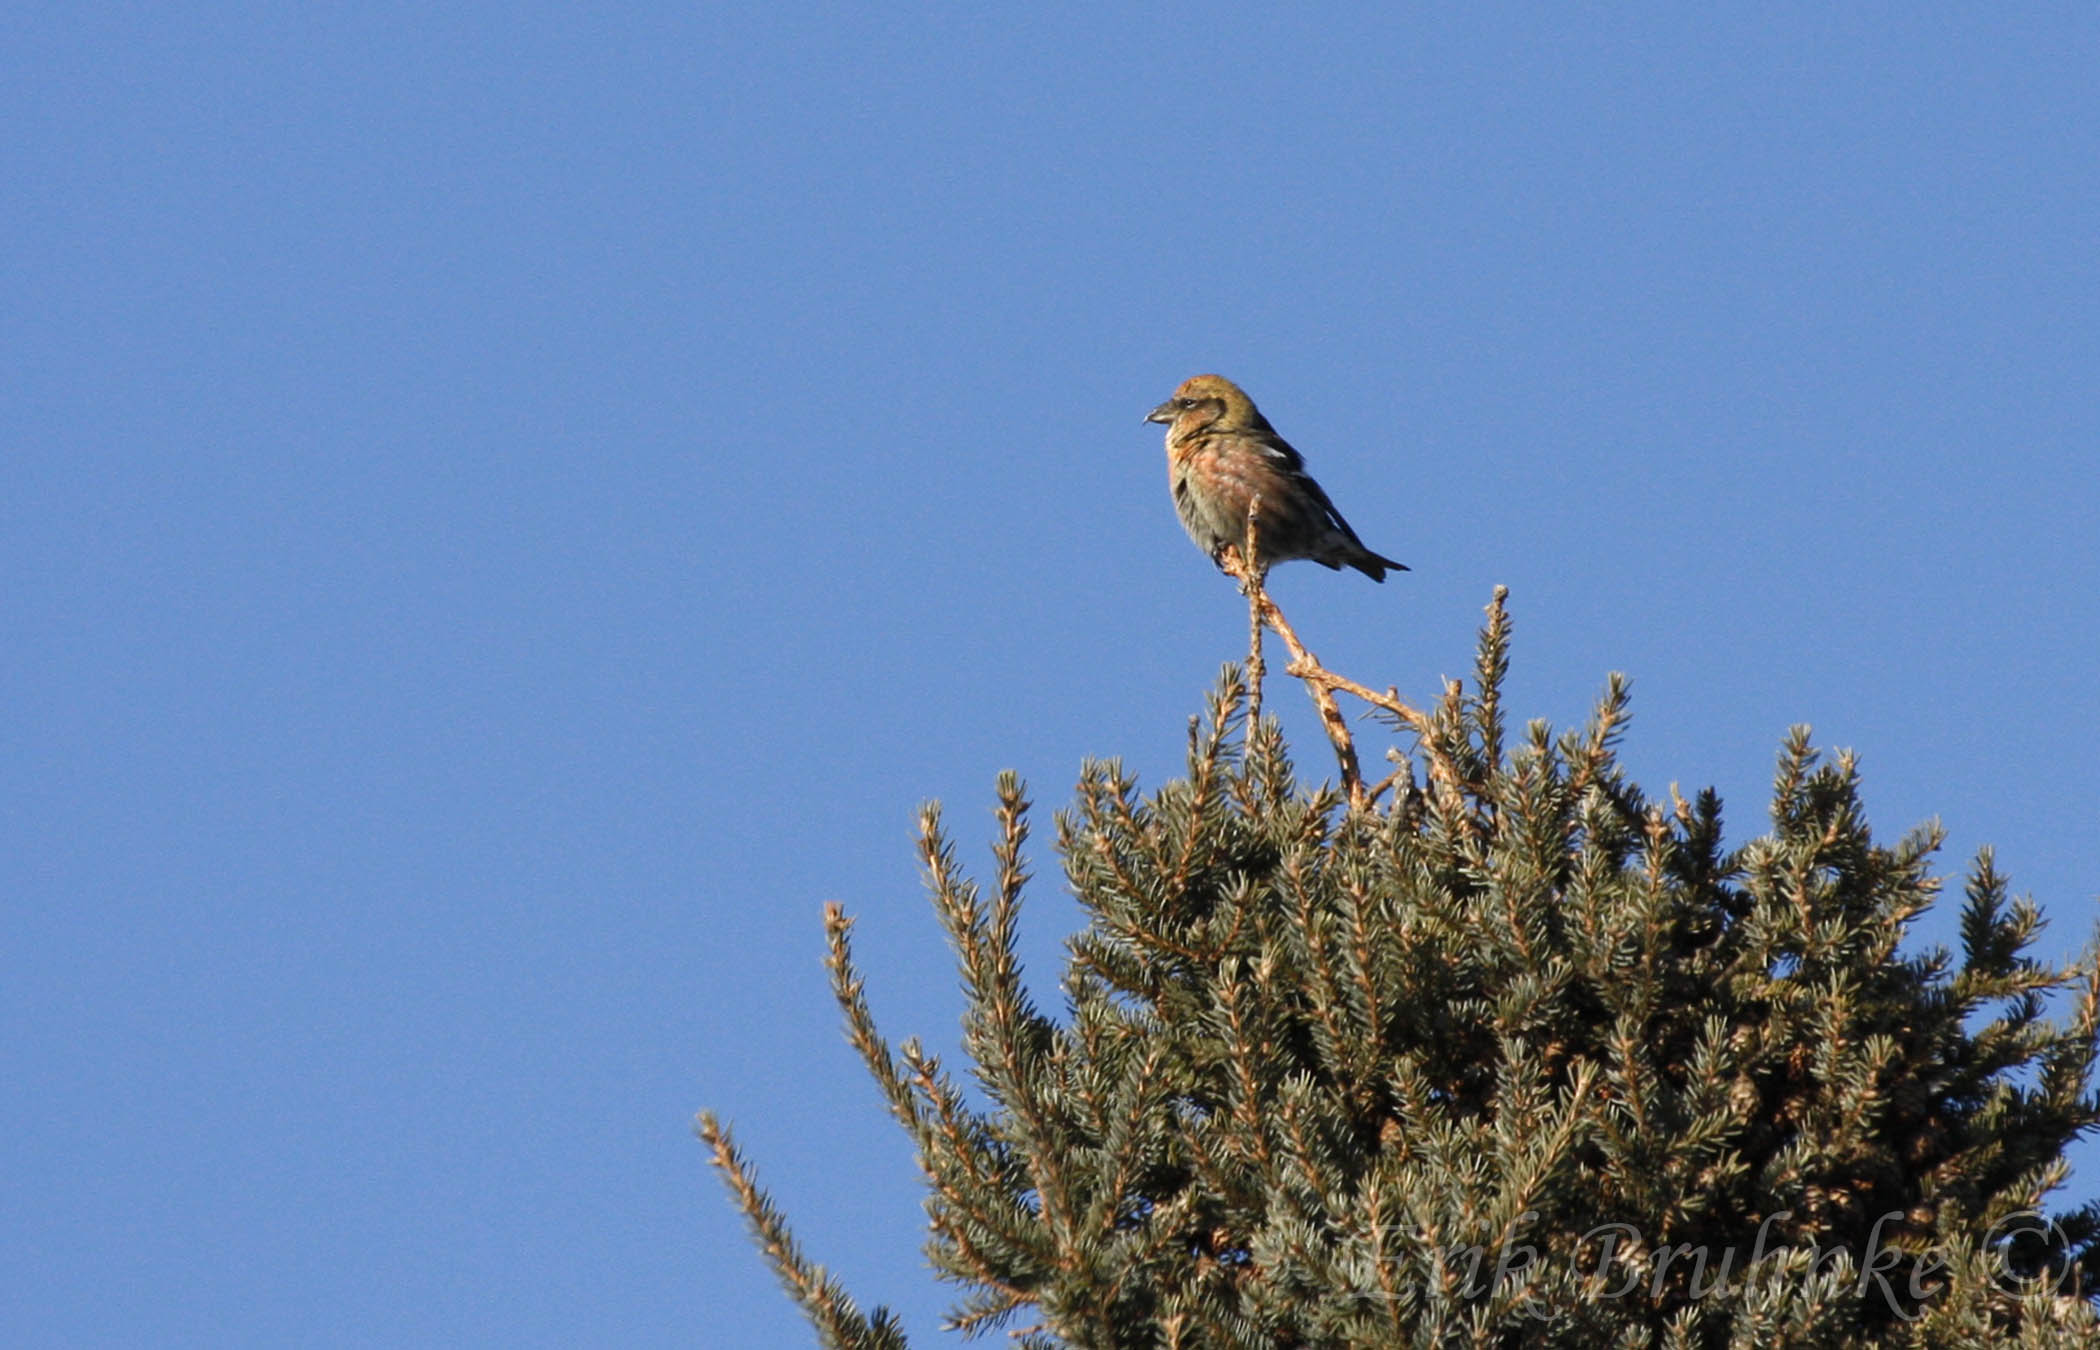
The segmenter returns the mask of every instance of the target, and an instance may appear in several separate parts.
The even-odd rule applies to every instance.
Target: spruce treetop
[[[1054,1013],[1023,982],[1014,944],[1028,872],[1029,803],[1017,779],[1001,777],[992,876],[965,876],[935,807],[922,813],[919,856],[962,975],[968,1083],[910,1039],[892,1047],[871,1017],[841,908],[825,910],[831,980],[850,1037],[925,1171],[931,1264],[960,1290],[949,1325],[1034,1347],[1737,1346],[2050,1346],[2100,1344],[2100,1203],[2049,1213],[2071,1142],[2100,1123],[2100,952],[2059,970],[2026,955],[2042,921],[1982,853],[1967,874],[1958,951],[1903,949],[1912,924],[1939,896],[1936,825],[1884,843],[1868,827],[1852,758],[1821,755],[1797,728],[1779,752],[1768,832],[1731,849],[1714,792],[1652,799],[1618,765],[1629,690],[1614,676],[1585,728],[1511,727],[1502,704],[1511,625],[1499,590],[1482,631],[1470,691],[1454,681],[1426,710],[1332,674],[1307,652],[1251,574],[1249,665],[1227,667],[1189,736],[1186,775],[1146,795],[1115,761],[1086,764],[1053,848],[1088,923],[1073,937]],[[699,1129],[770,1262],[829,1347],[904,1346],[895,1317],[861,1309],[796,1243],[719,1120],[704,1114]],[[1301,783],[1274,721],[1258,717],[1262,629],[1282,635],[1332,742],[1339,782]],[[1411,740],[1390,777],[1366,784],[1336,693],[1365,698]]]

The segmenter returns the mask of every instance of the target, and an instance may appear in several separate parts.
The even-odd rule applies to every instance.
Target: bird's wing
[[[1302,455],[1279,435],[1271,431],[1253,438],[1263,454],[1298,486],[1307,498],[1318,505],[1326,520],[1340,533],[1352,543],[1362,548],[1360,540],[1352,528],[1340,514],[1322,487],[1305,470]]]
[[[1326,492],[1310,475],[1304,472],[1301,461],[1294,468],[1294,478],[1309,498],[1318,504],[1327,520],[1336,530],[1353,544],[1361,548],[1361,542],[1353,529],[1337,510]],[[1291,455],[1296,458],[1294,450]]]
[[[1293,474],[1303,474],[1303,458],[1287,441],[1273,433],[1250,437],[1269,460]]]

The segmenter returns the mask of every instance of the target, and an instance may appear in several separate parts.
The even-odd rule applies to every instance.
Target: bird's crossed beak
[[[1148,413],[1143,420],[1148,423],[1158,423],[1171,424],[1176,418],[1180,410],[1171,399],[1157,406]]]

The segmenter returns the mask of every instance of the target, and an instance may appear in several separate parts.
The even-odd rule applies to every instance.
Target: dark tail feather
[[[1384,582],[1386,570],[1411,571],[1406,565],[1374,553],[1364,548],[1355,556],[1348,559],[1348,564],[1368,576],[1375,582]]]

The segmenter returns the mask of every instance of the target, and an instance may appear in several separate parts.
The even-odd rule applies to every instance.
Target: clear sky
[[[11,1345],[806,1345],[810,1337],[758,1260],[689,1129],[703,1104],[727,1114],[812,1251],[929,1342],[947,1295],[924,1274],[915,1168],[841,1034],[820,970],[822,901],[848,904],[884,1028],[952,1048],[961,1000],[910,853],[916,804],[937,797],[981,870],[996,771],[1018,768],[1042,805],[1027,955],[1046,998],[1075,915],[1046,842],[1083,757],[1119,754],[1152,786],[1178,771],[1187,715],[1244,641],[1245,608],[1178,529],[1148,408],[1199,370],[1236,378],[1302,452],[1368,544],[1415,567],[1382,586],[1299,563],[1276,576],[1277,597],[1330,665],[1422,697],[1464,669],[1492,585],[1512,588],[1515,713],[1578,722],[1611,669],[1636,685],[1627,760],[1645,785],[1718,786],[1738,841],[1761,829],[1775,750],[1791,722],[1861,754],[1871,817],[1886,838],[1939,815],[1951,874],[1984,842],[2052,917],[2045,954],[2077,950],[2100,892],[2100,81],[2100,17],[2089,4],[1652,7],[1360,7],[1298,20],[1271,6],[444,6],[364,3],[18,6],[0,48],[4,212],[0,656],[0,1075],[0,1339]],[[1300,693],[1271,693],[1312,774],[1329,767]],[[2100,1151],[2086,1147],[2069,1199],[2100,1194]]]

